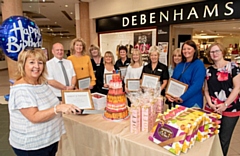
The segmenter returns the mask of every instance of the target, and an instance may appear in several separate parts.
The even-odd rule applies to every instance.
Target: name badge
[[[157,70],[161,72],[163,70],[159,69]]]
[[[126,65],[129,65],[129,63],[126,63]]]
[[[100,64],[95,65],[98,66],[100,66]]]

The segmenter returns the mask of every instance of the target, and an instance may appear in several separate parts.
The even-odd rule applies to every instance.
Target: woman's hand
[[[167,101],[174,102],[174,97],[171,96],[167,94],[164,96],[169,100]]]
[[[56,106],[56,111],[57,113],[70,114],[77,114],[81,113],[81,110],[76,106],[72,104],[60,104]]]
[[[109,85],[108,84],[104,84],[104,88],[109,88]]]
[[[183,100],[179,97],[174,97],[174,101],[177,103],[183,103]]]
[[[222,104],[217,104],[216,107],[216,109],[215,109],[217,113],[221,114],[223,114],[221,113],[227,109],[227,105],[226,107],[224,103],[220,103]]]

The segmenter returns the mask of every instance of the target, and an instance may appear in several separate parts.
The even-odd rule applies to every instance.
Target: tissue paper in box
[[[95,109],[98,110],[104,109],[106,106],[106,95],[98,93],[92,93],[92,97]]]

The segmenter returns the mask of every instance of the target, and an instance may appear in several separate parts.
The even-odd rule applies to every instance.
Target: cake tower
[[[106,112],[105,110],[104,116],[109,119],[116,120],[118,120],[126,118],[128,115],[128,109],[126,103],[127,100],[126,99],[125,93],[123,92],[122,81],[120,77],[120,73],[115,73],[112,75],[112,79],[109,84],[109,91],[107,97]]]

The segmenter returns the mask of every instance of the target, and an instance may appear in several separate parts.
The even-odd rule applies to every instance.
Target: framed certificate
[[[140,80],[138,79],[127,79],[126,81],[126,85],[129,91],[138,91],[140,88]]]
[[[166,90],[166,94],[167,94],[173,97],[179,97],[187,90],[188,86],[188,85],[175,79],[171,78],[170,79],[168,83],[167,89]]]
[[[159,86],[159,84],[160,76],[158,76],[150,74],[143,73],[141,86],[143,87],[152,88],[157,88],[155,87]]]
[[[89,88],[90,84],[90,79],[91,81],[90,77],[85,77],[87,78],[78,79],[78,87],[82,89],[85,89]]]
[[[128,67],[119,67],[119,68],[121,72],[121,76],[124,77],[126,76],[127,68]]]
[[[72,104],[80,108],[81,109],[94,109],[94,107],[90,91],[88,90],[83,91],[77,90],[62,90],[62,102],[66,104]]]
[[[105,84],[109,84],[109,83],[112,79],[112,75],[114,74],[111,73],[107,73],[103,76],[105,76]]]

